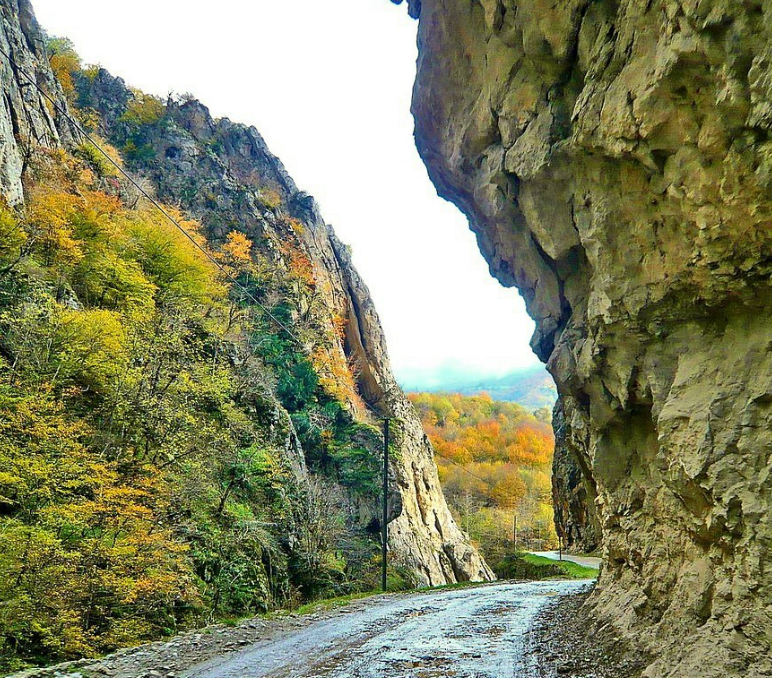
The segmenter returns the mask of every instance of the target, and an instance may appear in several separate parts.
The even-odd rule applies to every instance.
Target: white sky
[[[419,374],[458,372],[497,374],[538,363],[527,344],[534,327],[517,292],[501,288],[490,276],[464,217],[450,204],[438,198],[414,146],[409,108],[416,56],[415,39],[416,23],[388,0],[218,0],[136,0],[120,3],[97,0],[33,0],[39,21],[50,34],[71,38],[86,63],[99,63],[131,85],[164,97],[171,91],[193,93],[216,115],[256,126],[299,185],[317,198],[325,218],[353,249],[355,264],[372,291],[386,334],[397,378],[415,380]]]

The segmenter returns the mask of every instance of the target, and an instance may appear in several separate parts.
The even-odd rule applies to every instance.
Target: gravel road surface
[[[562,581],[508,583],[380,599],[354,613],[321,620],[305,628],[254,643],[237,652],[210,660],[181,674],[190,678],[503,678],[537,676],[538,657],[528,650],[527,633],[542,610],[558,597],[582,593],[590,587],[587,582]]]

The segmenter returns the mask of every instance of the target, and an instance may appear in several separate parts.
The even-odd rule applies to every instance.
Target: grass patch
[[[304,615],[327,611],[348,605],[352,602],[358,600],[371,597],[379,594],[379,591],[370,591],[350,594],[333,598],[325,599],[307,603],[302,605],[290,614]]]
[[[555,579],[595,579],[599,573],[597,569],[587,567],[568,561],[557,561],[527,553],[519,553],[513,556],[507,556],[500,566],[502,578],[534,580]]]

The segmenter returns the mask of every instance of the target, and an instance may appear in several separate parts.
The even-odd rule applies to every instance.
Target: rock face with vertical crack
[[[583,459],[575,455],[568,440],[563,401],[557,401],[553,415],[553,427],[555,431],[555,448],[553,461],[552,492],[555,525],[562,547],[568,551],[592,553],[599,549],[601,532],[595,507],[596,489],[591,481],[592,474],[581,466]]]
[[[584,492],[598,513],[606,563],[593,602],[597,616],[654,653],[647,676],[760,676],[772,673],[772,573],[770,562],[772,499],[772,289],[772,3],[768,0],[558,0],[422,0],[420,10],[418,72],[414,100],[417,146],[441,195],[455,202],[467,215],[492,272],[503,284],[519,286],[538,325],[532,347],[547,364],[558,385],[564,450],[584,475]]]
[[[56,108],[66,108],[66,101],[59,84],[49,68],[44,41],[28,0],[3,0],[0,4],[0,49],[3,54],[0,64],[0,138],[3,142],[0,146],[0,193],[11,206],[23,201],[22,181],[30,150],[37,146],[52,148],[63,142],[72,141],[77,133]],[[30,85],[26,77],[19,73],[19,69],[31,75],[56,104],[55,106]],[[11,56],[14,66],[4,55]]]

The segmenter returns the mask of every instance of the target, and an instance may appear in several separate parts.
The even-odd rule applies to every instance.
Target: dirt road
[[[549,582],[511,583],[379,599],[351,614],[341,614],[321,620],[306,627],[258,642],[230,655],[213,659],[181,674],[190,678],[427,678],[436,677],[475,678],[536,677],[538,657],[528,651],[527,632],[540,613],[555,597],[580,593],[588,588],[588,582]]]
[[[565,553],[561,554],[557,551],[543,551],[541,552],[533,552],[533,555],[547,558],[553,560],[557,560],[561,559],[566,561],[573,562],[582,566],[599,570],[602,560],[601,558],[588,556],[578,556]]]

